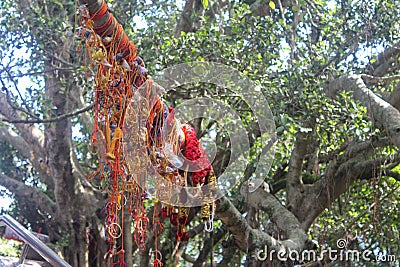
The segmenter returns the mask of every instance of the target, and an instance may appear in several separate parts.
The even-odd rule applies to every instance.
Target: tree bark
[[[370,90],[366,86],[360,75],[346,75],[330,82],[328,91],[328,95],[332,97],[340,90],[345,90],[352,91],[354,99],[361,102],[366,107],[374,124],[379,128],[386,131],[388,136],[390,137],[394,145],[400,148],[400,112],[390,104],[379,97]]]
[[[175,29],[175,36],[178,37],[181,35],[181,32],[186,32],[184,33],[192,32],[196,31],[201,25],[204,14],[204,8],[201,0],[187,0],[185,4],[184,9],[179,20]]]
[[[16,132],[9,127],[5,126],[0,126],[0,141],[6,142],[16,149],[21,156],[29,160],[33,167],[40,175],[41,179],[47,186],[50,192],[54,189],[54,183],[50,175],[50,171],[45,161],[45,155],[41,154],[37,155],[32,147],[31,143],[29,143],[21,136]]]
[[[392,65],[396,62],[397,58],[400,54],[400,42],[396,42],[392,47],[386,49],[376,57],[376,61],[370,66],[372,75],[380,77],[383,76],[388,73],[388,72]]]

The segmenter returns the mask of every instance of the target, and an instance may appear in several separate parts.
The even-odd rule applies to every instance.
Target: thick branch
[[[361,102],[368,110],[374,122],[377,127],[385,129],[392,142],[398,147],[400,147],[400,112],[388,103],[383,100],[366,87],[360,75],[346,75],[330,82],[328,94],[333,97],[338,91],[342,90],[353,91],[353,95],[354,99]]]
[[[57,202],[58,214],[58,219],[64,223],[69,223],[74,213],[79,212],[74,209],[72,203],[79,200],[78,190],[81,191],[80,185],[74,171],[72,164],[72,156],[74,152],[72,138],[71,120],[67,117],[63,117],[50,124],[45,125],[46,141],[46,152],[48,156],[48,164],[54,184],[54,195]],[[60,117],[64,114],[69,114],[72,110],[72,106],[68,97],[63,91],[64,87],[63,80],[70,80],[70,73],[58,71],[52,72],[46,72],[45,79],[45,89],[46,97],[51,100],[54,110],[54,116]],[[58,41],[59,47],[54,52],[55,55],[66,58],[68,56],[62,52],[70,49],[70,42]],[[61,64],[52,60],[44,60],[44,71],[53,69],[54,66]],[[78,216],[72,220],[81,220]],[[80,231],[77,227],[73,231]],[[72,231],[72,229],[67,230]]]
[[[261,16],[261,17],[269,15],[271,9],[269,5],[269,1],[265,0],[256,0],[250,7],[251,12],[252,10],[252,15],[257,16]]]
[[[383,145],[375,142],[366,142],[362,143],[357,143],[350,145],[338,159],[332,161],[325,173],[325,178],[306,188],[307,192],[307,200],[312,199],[313,201],[302,205],[302,209],[301,224],[303,229],[307,229],[325,208],[328,208],[335,199],[336,199],[342,194],[348,191],[353,182],[357,180],[367,180],[372,178],[374,174],[379,172],[384,164],[386,164],[399,161],[399,155],[387,158],[380,158],[372,160],[369,158],[373,154],[376,147],[373,143],[378,146]]]
[[[335,199],[341,194],[347,191],[352,183],[357,179],[361,180],[365,180],[370,179],[375,175],[381,171],[383,164],[388,164],[392,162],[398,163],[400,159],[400,155],[398,154],[395,156],[386,158],[369,159],[365,154],[361,154],[356,157],[341,165],[337,170],[332,180],[334,181],[334,186],[326,189],[330,190],[331,197]]]
[[[41,178],[43,182],[47,185],[50,190],[52,190],[54,186],[53,182],[51,178],[48,174],[49,170],[42,155],[35,155],[30,146],[25,140],[9,127],[4,126],[0,126],[0,140],[8,143],[20,153],[23,158],[29,159],[31,163],[37,172],[39,172]]]
[[[301,251],[305,248],[307,239],[305,232],[300,229],[300,223],[297,222],[297,233],[293,224],[288,224],[284,220],[283,230],[288,232],[289,239],[285,240],[278,240],[263,232],[256,229],[252,229],[246,220],[242,215],[226,197],[223,197],[217,201],[217,207],[216,214],[219,218],[232,234],[238,247],[243,251],[250,253],[263,248],[266,246],[271,249],[278,251],[283,249],[287,251],[288,249]],[[258,208],[262,208],[271,214],[271,217],[279,223],[281,223],[280,217],[280,212],[286,211],[285,214],[289,217],[290,212],[286,210],[282,207],[277,209],[276,202],[280,202],[267,192],[262,193],[259,191],[264,191],[261,186],[257,190],[251,193],[246,193],[248,189],[241,190],[251,205],[254,205]],[[268,200],[263,200],[265,198]]]
[[[0,185],[4,186],[11,192],[17,196],[35,201],[38,205],[40,209],[47,212],[53,216],[56,216],[56,206],[54,202],[44,193],[38,189],[27,185],[24,183],[16,180],[4,174],[0,173]]]
[[[395,87],[390,95],[388,100],[391,105],[397,109],[400,110],[400,81]]]
[[[15,148],[24,158],[28,158],[29,159],[32,155],[32,150],[31,150],[29,145],[25,140],[9,127],[5,126],[0,126],[0,141],[2,141],[11,144],[13,148]]]
[[[306,232],[300,227],[300,223],[296,217],[287,209],[283,206],[277,198],[268,192],[268,185],[264,182],[263,185],[253,192],[249,192],[247,184],[244,184],[241,189],[241,195],[245,197],[248,204],[255,208],[266,212],[269,216],[270,220],[280,227],[287,237],[286,240],[279,241],[275,240],[271,237],[264,236],[265,241],[269,247],[268,241],[273,242],[271,243],[277,242],[287,250],[287,248],[298,251],[302,251],[308,246],[308,240]]]
[[[225,197],[221,197],[217,202],[216,214],[221,221],[222,221],[225,226],[231,233],[234,237],[238,247],[244,251],[252,244],[249,244],[251,241],[249,237],[251,232],[254,232],[255,230],[250,228],[245,218],[241,214],[235,207],[231,201]]]
[[[44,135],[40,129],[33,125],[24,124],[20,124],[15,126],[18,130],[20,134],[24,139],[30,146],[34,153],[40,157],[43,157],[44,153]],[[0,114],[4,116],[8,121],[16,120],[20,120],[22,119],[19,113],[15,111],[9,104],[6,97],[3,93],[0,93]]]
[[[381,53],[377,56],[376,60],[372,67],[373,69],[372,75],[375,76],[381,76],[385,75],[388,71],[390,67],[397,59],[397,58],[400,54],[400,42],[398,42],[391,47],[386,49]]]
[[[309,143],[309,133],[299,132],[297,136],[293,151],[292,151],[289,163],[289,170],[288,170],[286,186],[287,192],[288,207],[292,206],[296,206],[296,197],[299,190],[302,190],[303,185],[302,176],[303,162],[305,157],[307,153],[307,147]]]
[[[114,16],[107,7],[107,9],[103,15],[99,17],[93,17],[98,13],[102,7],[103,3],[105,4],[104,0],[80,0],[79,2],[83,5],[87,6],[90,15],[93,21],[93,25],[96,33],[101,36],[114,36],[115,40],[129,40],[129,39],[122,27]],[[123,58],[127,58],[131,56],[135,56],[137,50],[133,43],[130,42],[122,43],[122,41],[113,48],[109,47],[106,49],[114,49],[118,52],[121,52]],[[118,29],[123,29],[120,33]],[[107,23],[108,27],[103,26]]]
[[[385,77],[378,76],[374,76],[363,74],[362,73],[361,78],[362,78],[367,81],[377,83],[385,83],[400,80],[400,75],[385,76]]]
[[[187,33],[188,32],[193,32],[197,30],[201,25],[201,19],[204,15],[204,8],[201,0],[187,0],[183,11],[175,29],[175,36],[177,37],[183,32]]]

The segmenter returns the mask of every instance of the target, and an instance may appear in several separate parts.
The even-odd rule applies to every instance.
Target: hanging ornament
[[[153,229],[155,244],[153,266],[162,266],[162,256],[157,247],[158,236],[164,228],[158,214],[169,221],[176,229],[177,242],[187,242],[190,236],[186,230],[188,224],[190,208],[173,206],[175,198],[184,204],[189,197],[185,187],[189,184],[200,189],[197,197],[202,199],[201,216],[208,230],[212,230],[215,207],[213,192],[216,188],[216,179],[209,161],[197,138],[194,128],[189,125],[181,125],[175,117],[175,109],[166,105],[161,97],[165,90],[151,81],[143,60],[136,54],[137,49],[124,32],[122,27],[108,10],[107,4],[103,1],[99,9],[94,11],[82,5],[78,8],[82,21],[79,36],[84,39],[91,70],[96,71],[93,89],[94,99],[94,124],[92,136],[93,153],[97,153],[99,168],[88,179],[98,188],[107,192],[108,200],[105,209],[105,226],[109,248],[107,255],[112,265],[124,266],[125,252],[123,238],[125,231],[131,231],[123,226],[124,216],[131,216],[133,221],[133,237],[138,249],[145,249],[149,228]],[[150,199],[149,189],[156,190],[154,195],[161,203],[154,201],[154,217],[150,220],[147,215],[145,202]],[[163,178],[156,187],[148,188],[148,175],[151,175],[151,170],[155,170]],[[181,152],[192,164],[193,171],[183,169],[183,161],[177,155]],[[171,192],[177,186],[182,188],[176,195]],[[208,184],[207,190],[202,186]]]

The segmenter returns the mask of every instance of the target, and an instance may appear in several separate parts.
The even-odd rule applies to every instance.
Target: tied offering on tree
[[[85,39],[86,52],[90,62],[90,68],[96,71],[94,89],[94,126],[92,136],[93,152],[98,154],[99,169],[89,176],[89,180],[96,186],[107,193],[108,199],[105,209],[106,232],[109,245],[108,254],[113,265],[124,266],[124,233],[131,229],[124,229],[124,216],[132,216],[133,226],[133,238],[139,248],[145,248],[149,228],[158,229],[153,231],[155,243],[153,266],[161,266],[161,254],[157,248],[157,238],[164,228],[158,214],[163,218],[169,218],[170,223],[176,227],[176,238],[178,242],[189,240],[189,235],[186,228],[189,221],[190,208],[193,199],[201,199],[201,216],[205,224],[205,229],[211,232],[215,209],[214,191],[217,189],[216,180],[212,167],[200,143],[192,126],[180,123],[175,116],[174,109],[166,105],[161,96],[166,91],[150,79],[143,60],[137,55],[137,48],[128,38],[122,27],[108,9],[107,5],[104,1],[101,5],[79,6],[78,11],[82,18],[79,36]],[[147,202],[154,195],[152,218],[148,217]],[[186,191],[188,185],[198,189],[194,195]],[[157,180],[149,179],[151,175]]]

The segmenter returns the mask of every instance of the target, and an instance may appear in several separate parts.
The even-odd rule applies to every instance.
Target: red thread
[[[112,24],[116,25],[116,21],[112,14],[108,13],[108,16],[105,22],[101,25],[94,27],[94,29],[99,35],[103,36],[111,34],[113,30],[114,29],[110,28]]]
[[[108,7],[105,1],[103,1],[102,5],[98,11],[91,16],[91,19],[94,21],[98,19],[103,17],[106,13],[108,11]]]

